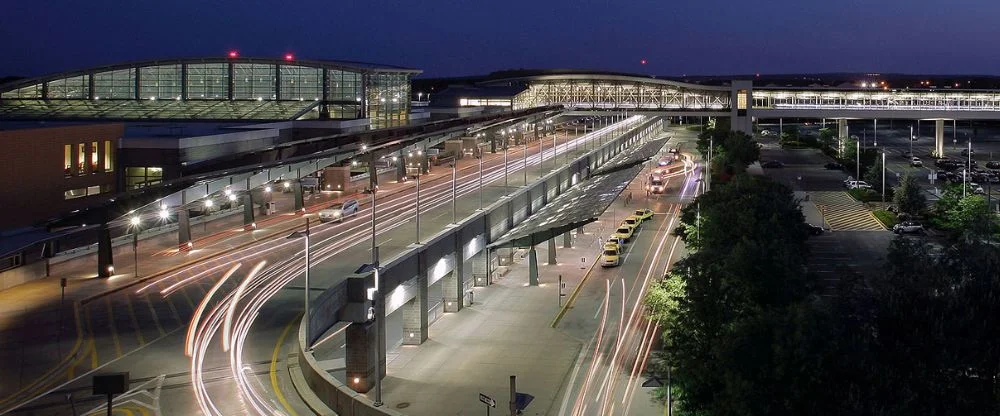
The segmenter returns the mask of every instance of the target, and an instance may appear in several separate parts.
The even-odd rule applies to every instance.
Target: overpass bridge
[[[752,132],[752,121],[759,119],[801,118],[837,120],[840,139],[849,137],[846,120],[857,119],[876,120],[893,119],[934,121],[935,125],[935,155],[944,156],[944,133],[946,121],[969,120],[1000,120],[1000,90],[918,89],[888,90],[878,89],[755,87],[750,80],[733,80],[729,86],[710,86],[632,75],[574,73],[570,74],[526,76],[485,81],[484,86],[520,86],[524,89],[510,100],[513,109],[558,105],[570,110],[572,115],[612,111],[623,111],[628,113],[667,116],[692,116],[731,117],[734,130]]]

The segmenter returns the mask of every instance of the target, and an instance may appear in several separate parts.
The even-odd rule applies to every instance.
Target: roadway
[[[223,247],[224,254],[89,302],[81,317],[81,336],[74,345],[68,370],[59,367],[57,375],[73,382],[58,386],[18,413],[71,414],[65,395],[71,393],[75,401],[93,400],[88,391],[90,372],[131,371],[134,379],[148,379],[165,373],[167,378],[159,401],[165,414],[231,414],[252,412],[265,413],[308,414],[287,381],[287,373],[278,369],[292,347],[294,337],[288,335],[301,313],[302,286],[300,277],[303,266],[300,240],[284,239],[279,225],[292,226],[302,220],[293,217],[253,234],[274,230],[274,236],[242,246]],[[370,202],[363,199],[359,214],[343,223],[316,226],[312,233],[313,285],[317,288],[329,287],[370,259]],[[378,241],[384,259],[397,254],[417,239],[413,208],[415,185],[412,180],[397,193],[380,198],[377,205]],[[437,166],[432,174],[421,180],[420,239],[430,237],[451,221],[451,171]],[[538,142],[509,150],[507,167],[510,187],[534,180],[553,166],[550,136],[542,141],[544,153],[539,171]],[[457,207],[459,219],[479,207],[479,164],[472,160],[459,162]],[[483,163],[483,202],[487,204],[504,194],[503,154],[487,155]],[[560,153],[583,154],[584,148],[564,145],[571,138],[564,135],[556,137]],[[241,265],[232,277],[220,283],[219,277],[236,263]],[[202,319],[197,330],[188,335],[187,327],[193,315]],[[220,332],[230,342],[229,352],[220,349]],[[242,302],[231,308],[234,292],[240,292]],[[268,264],[257,273],[250,273],[262,260]],[[193,358],[184,357],[187,348]],[[215,296],[205,296],[216,288]]]
[[[683,242],[670,233],[678,224],[679,210],[696,196],[700,185],[697,181],[700,169],[691,169],[667,178],[667,192],[646,198],[641,185],[645,172],[629,187],[634,199],[628,210],[646,207],[655,211],[654,217],[643,224],[632,242],[627,246],[622,265],[614,268],[595,268],[586,280],[572,307],[559,322],[557,327],[574,337],[586,341],[568,381],[559,408],[559,415],[615,415],[660,414],[663,409],[650,404],[649,389],[640,386],[646,380],[645,370],[651,351],[659,342],[661,327],[646,318],[643,300],[648,286],[662,278],[685,253]],[[687,149],[693,149],[696,134],[681,127],[669,129],[674,138],[667,147],[673,147],[680,143]],[[619,207],[619,213],[613,215],[614,221],[597,223],[598,236],[607,237],[627,212]],[[695,155],[686,154],[691,160]]]

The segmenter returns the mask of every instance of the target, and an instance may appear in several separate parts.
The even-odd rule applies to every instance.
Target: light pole
[[[138,235],[140,231],[141,219],[139,215],[133,216],[130,220],[132,230],[133,240],[134,266],[134,270],[135,278],[139,278],[138,265],[138,255],[137,251],[138,243]]]
[[[479,210],[483,210],[483,190],[484,192],[483,185],[483,157],[481,149],[477,148],[479,161],[479,204]]]
[[[522,169],[524,177],[524,186],[527,186],[527,142],[524,135],[522,133],[523,155],[523,169]]]
[[[420,185],[421,167],[418,166],[418,170],[416,180],[416,208],[415,213],[416,235],[416,244],[420,244],[420,220],[419,222],[420,209],[419,205],[420,201]]]
[[[883,210],[885,207],[884,208],[885,201],[885,182],[886,160],[886,155],[885,150],[883,150],[882,155],[882,188],[881,190],[882,196]]]
[[[504,143],[504,187],[505,193],[509,194],[508,173],[508,162],[509,144],[505,138]]]
[[[457,194],[456,190],[457,180],[457,166],[455,162],[451,162],[452,174],[452,218],[452,223],[457,225],[457,210],[456,206]]]
[[[305,244],[305,272],[304,276],[305,280],[304,289],[304,312],[303,319],[305,322],[305,336],[307,344],[311,344],[310,317],[309,313],[310,309],[310,252],[309,248],[310,244],[309,237],[310,235],[309,218],[305,217],[305,231],[296,231],[285,237],[291,239],[304,238]]]
[[[912,145],[914,137],[913,132],[913,127],[912,123],[910,127],[909,144],[909,152],[911,159],[913,156]]]

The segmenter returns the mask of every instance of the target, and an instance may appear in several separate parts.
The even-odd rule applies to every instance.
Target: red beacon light
[[[284,55],[284,59],[287,61],[291,61],[294,60],[294,55],[290,53],[288,53]]]
[[[237,58],[239,55],[238,51],[234,50],[232,50],[228,52],[228,57],[231,58]]]
[[[640,61],[642,65],[646,65],[647,64],[647,60],[645,59],[641,59],[641,61]]]

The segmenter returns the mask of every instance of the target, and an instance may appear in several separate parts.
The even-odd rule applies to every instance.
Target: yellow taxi
[[[644,221],[652,218],[653,216],[653,211],[647,208],[648,209],[639,209],[634,211],[633,216],[637,217],[642,221]]]
[[[616,237],[615,236],[611,236],[604,242],[603,249],[613,248],[622,251],[624,247],[624,242]]]
[[[633,228],[637,228],[641,225],[642,221],[640,217],[633,215],[632,215],[625,218],[622,223],[623,226],[627,225]]]
[[[613,235],[615,237],[628,242],[630,241],[632,237],[634,232],[634,228],[626,225],[621,225],[616,231]]]
[[[601,263],[602,267],[614,267],[620,265],[620,251],[616,248],[611,248],[605,247],[603,251],[602,259]]]

